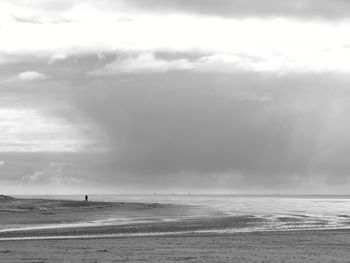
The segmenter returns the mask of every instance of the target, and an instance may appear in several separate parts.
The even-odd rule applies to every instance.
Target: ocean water
[[[181,210],[168,210],[156,209],[149,212],[140,211],[139,213],[127,214],[104,214],[99,217],[92,220],[88,219],[84,222],[79,222],[68,224],[47,225],[46,228],[54,227],[116,225],[156,222],[175,222],[198,219],[218,219],[216,225],[198,231],[238,232],[261,231],[284,231],[310,229],[335,229],[350,228],[350,196],[256,196],[222,195],[93,195],[88,198],[92,201],[125,202],[156,203],[180,205],[188,208],[185,212]],[[41,198],[75,200],[82,200],[84,196],[70,196],[25,196],[28,198]],[[225,225],[220,224],[220,219],[225,219]]]

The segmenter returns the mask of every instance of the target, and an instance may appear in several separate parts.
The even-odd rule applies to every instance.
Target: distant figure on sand
[[[85,195],[85,201],[88,202],[88,195]]]

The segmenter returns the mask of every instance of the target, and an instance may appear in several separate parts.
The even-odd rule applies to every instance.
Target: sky
[[[3,0],[0,4],[0,194],[122,194],[133,193],[264,194],[349,194],[350,184],[350,18],[350,2],[346,0],[200,0],[73,0]]]

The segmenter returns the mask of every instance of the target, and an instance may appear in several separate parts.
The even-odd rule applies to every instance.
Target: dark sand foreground
[[[195,235],[151,237],[137,237],[90,239],[58,240],[24,241],[0,241],[0,262],[108,262],[350,262],[350,231],[346,230],[338,231],[327,231],[274,232],[236,234],[226,235]]]

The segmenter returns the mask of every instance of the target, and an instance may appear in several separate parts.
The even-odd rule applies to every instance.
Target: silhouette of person
[[[88,195],[85,195],[85,200],[87,203],[88,199]]]

